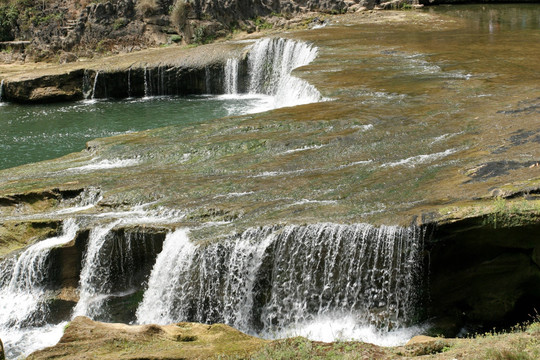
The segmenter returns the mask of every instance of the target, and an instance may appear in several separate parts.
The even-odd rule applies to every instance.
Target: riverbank
[[[508,333],[486,333],[465,339],[419,336],[415,337],[405,346],[383,347],[361,342],[345,341],[330,343],[314,341],[301,337],[270,341],[261,339],[244,334],[228,326],[220,324],[208,325],[192,323],[180,323],[166,326],[148,325],[130,326],[122,324],[110,324],[94,322],[86,318],[78,317],[66,326],[63,337],[57,345],[37,352],[29,356],[27,360],[45,360],[49,359],[70,360],[85,358],[114,359],[214,359],[302,359],[375,359],[379,360],[416,359],[471,359],[484,360],[507,359],[534,360],[540,357],[540,323],[536,322],[521,326]]]

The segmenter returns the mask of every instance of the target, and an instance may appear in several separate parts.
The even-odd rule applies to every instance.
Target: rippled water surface
[[[157,97],[119,101],[96,101],[26,106],[3,103],[0,110],[0,169],[53,158],[84,149],[86,142],[92,139],[171,125],[187,126],[211,119],[232,115],[268,109],[270,100],[262,96],[232,96]]]

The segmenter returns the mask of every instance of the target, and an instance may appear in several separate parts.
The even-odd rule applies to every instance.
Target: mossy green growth
[[[540,200],[535,200],[517,199],[509,200],[499,197],[497,197],[492,201],[491,210],[485,217],[485,224],[493,227],[494,228],[515,227],[538,222],[540,219]]]

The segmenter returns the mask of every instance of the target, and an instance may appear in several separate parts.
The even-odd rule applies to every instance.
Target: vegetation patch
[[[16,25],[19,12],[15,5],[10,3],[6,0],[2,0],[0,3],[0,41],[9,41],[14,40],[13,30]]]

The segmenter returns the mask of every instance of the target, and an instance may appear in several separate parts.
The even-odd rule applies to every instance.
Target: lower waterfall
[[[106,321],[114,321],[111,312],[111,302],[133,294],[140,286],[142,280],[138,274],[143,268],[147,267],[146,263],[152,261],[159,250],[148,237],[141,236],[136,232],[118,234],[112,229],[122,221],[116,220],[105,225],[94,228],[90,233],[87,248],[83,260],[79,283],[79,300],[73,311],[73,317],[81,315],[90,317],[95,320]],[[129,314],[124,317],[129,320]]]
[[[27,355],[37,348],[52,345],[57,342],[62,332],[62,327],[58,328],[47,324],[47,318],[49,311],[47,289],[51,266],[49,255],[52,249],[73,240],[78,230],[78,224],[72,219],[64,221],[62,234],[36,243],[25,250],[16,258],[14,257],[2,262],[0,269],[0,337],[6,346],[7,355],[8,359],[22,351]],[[51,332],[54,336],[49,336]]]
[[[362,338],[362,331],[369,327],[374,335],[401,329],[409,325],[414,315],[421,262],[422,235],[418,229],[383,226],[379,228],[366,224],[347,225],[329,224],[318,224],[303,226],[268,227],[250,229],[236,238],[203,246],[190,243],[187,230],[178,230],[168,235],[151,274],[147,290],[137,312],[138,323],[171,323],[181,321],[193,321],[207,323],[223,322],[246,332],[272,338],[285,334],[300,333],[317,338],[317,334],[306,334],[305,330],[317,322],[344,318],[353,331],[334,333],[333,340],[340,337],[368,339]]]

